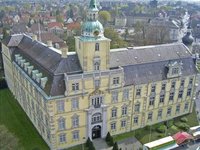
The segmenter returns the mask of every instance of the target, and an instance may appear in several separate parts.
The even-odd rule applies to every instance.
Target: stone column
[[[92,115],[91,117],[92,111],[90,108],[88,111],[87,109],[87,129],[86,134],[87,132],[87,137],[89,137],[92,141],[92,137],[91,134],[92,134],[91,131],[92,130],[91,127],[91,119]]]

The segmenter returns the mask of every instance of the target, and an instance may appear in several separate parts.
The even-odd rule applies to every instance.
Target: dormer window
[[[168,71],[167,76],[168,78],[172,78],[181,76],[182,72],[181,73],[182,68],[182,64],[183,66],[182,62],[173,61],[175,62],[170,62],[168,65]]]
[[[172,68],[172,75],[175,75],[179,73],[179,68],[178,67],[176,68]]]

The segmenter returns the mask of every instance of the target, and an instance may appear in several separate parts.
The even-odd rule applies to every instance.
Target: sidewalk
[[[118,142],[119,149],[120,147],[121,149],[122,150],[139,150],[139,148],[142,148],[142,145],[136,138],[132,137],[133,138],[128,138],[124,140]]]
[[[132,137],[133,138],[128,138],[124,140],[116,142],[118,143],[119,150],[121,147],[121,150],[140,150],[138,149],[142,147],[142,145],[136,138]],[[112,147],[109,147],[106,143],[104,139],[98,138],[100,139],[94,139],[93,142],[94,145],[96,150],[112,150]]]

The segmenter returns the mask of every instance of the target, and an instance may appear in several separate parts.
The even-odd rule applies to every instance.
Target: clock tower
[[[102,25],[98,20],[98,14],[99,10],[98,9],[96,0],[91,0],[88,9],[86,22],[83,23],[81,27],[81,36],[77,37],[75,37],[75,46],[78,57],[81,65],[84,72],[88,72],[105,70],[109,70],[110,54],[110,42],[111,40],[105,37],[104,36],[104,29]]]

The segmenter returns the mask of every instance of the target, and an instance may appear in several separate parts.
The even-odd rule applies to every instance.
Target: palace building
[[[110,39],[104,37],[104,29],[102,25],[98,20],[98,8],[95,0],[91,0],[88,11],[87,21],[83,23],[82,28],[81,36],[75,38],[75,52],[70,52],[66,49],[58,50],[24,34],[15,34],[3,41],[2,48],[3,62],[5,70],[5,75],[9,88],[33,124],[50,148],[50,149],[59,150],[84,143],[89,136],[91,140],[97,138],[104,138],[108,132],[115,135],[127,132],[153,124],[171,119],[192,112],[195,98],[196,67],[195,62],[189,49],[183,43],[167,44],[151,46],[122,48],[118,49],[110,49]]]

